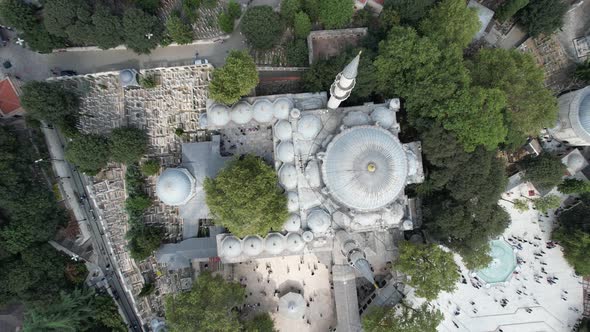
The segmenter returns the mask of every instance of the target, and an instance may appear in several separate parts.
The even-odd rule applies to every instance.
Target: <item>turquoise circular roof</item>
[[[492,258],[492,262],[487,267],[476,272],[479,278],[490,284],[500,283],[508,280],[517,266],[516,257],[512,247],[503,240],[495,240],[490,242],[491,249],[490,254]]]

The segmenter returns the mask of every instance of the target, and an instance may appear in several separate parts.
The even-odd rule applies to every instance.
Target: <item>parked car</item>
[[[208,64],[208,60],[207,59],[203,59],[197,58],[194,60],[194,64],[197,65],[199,65]]]

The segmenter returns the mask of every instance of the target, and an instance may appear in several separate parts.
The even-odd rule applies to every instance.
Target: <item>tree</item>
[[[559,196],[552,194],[541,197],[540,197],[533,200],[534,207],[538,210],[543,213],[547,213],[549,211],[547,210],[558,208],[561,204],[561,200]]]
[[[238,283],[225,281],[220,275],[213,276],[208,272],[202,272],[194,283],[190,291],[173,295],[168,295],[165,300],[165,308],[167,323],[172,331],[193,332],[204,331],[236,332],[240,331],[241,325],[239,321],[237,312],[234,308],[241,306],[245,295],[245,289]]]
[[[286,196],[282,193],[277,185],[278,179],[275,170],[261,159],[252,155],[248,155],[233,160],[220,172],[215,179],[207,178],[204,183],[207,204],[216,219],[217,223],[227,228],[235,235],[241,237],[254,234],[265,235],[272,230],[280,230],[284,222],[288,217]]]
[[[402,23],[406,25],[415,26],[429,11],[429,9],[437,2],[434,0],[385,0],[385,9],[390,8],[394,10],[399,13]]]
[[[280,14],[283,21],[290,25],[293,25],[296,13],[300,11],[301,9],[301,0],[281,0],[280,9]]]
[[[94,14],[92,16],[92,23],[94,26],[94,32],[93,39],[97,46],[103,49],[109,49],[123,44],[122,25],[122,21],[120,17],[113,14],[109,8],[101,4],[97,4],[94,10]]]
[[[287,44],[286,49],[286,54],[287,62],[290,66],[299,67],[305,67],[308,63],[308,52],[306,40],[298,39]]]
[[[234,28],[234,20],[229,13],[225,12],[222,12],[218,17],[218,24],[221,30],[225,33],[229,33],[233,32]]]
[[[62,291],[60,295],[60,301],[54,303],[50,306],[42,307],[34,307],[26,313],[23,330],[32,332],[37,331],[81,331],[91,319],[94,314],[94,291],[73,290],[75,291],[68,293]]]
[[[127,238],[129,239],[128,246],[131,257],[136,260],[139,261],[143,260],[149,257],[154,251],[158,249],[162,241],[164,234],[164,230],[161,228],[153,226],[148,226],[132,225],[132,228],[127,233]]]
[[[37,51],[41,53],[50,53],[53,49],[67,46],[65,38],[62,38],[52,35],[48,32],[43,24],[39,22],[36,24],[29,30],[24,31],[22,35],[23,40],[25,40],[27,44],[32,50]]]
[[[133,0],[134,4],[140,9],[148,13],[153,15],[157,15],[157,13],[160,7],[160,0]]]
[[[519,164],[519,168],[524,172],[524,179],[531,182],[542,189],[549,189],[556,186],[561,183],[562,179],[566,172],[566,166],[561,162],[560,158],[551,155],[547,153],[542,153],[540,156],[534,157],[529,156],[521,161]]]
[[[139,54],[148,54],[153,49],[157,47],[162,37],[162,25],[158,18],[136,8],[130,8],[125,11],[123,19],[123,35],[127,46],[135,52]]]
[[[481,26],[476,10],[472,8],[467,7],[466,2],[462,0],[443,0],[429,11],[428,15],[420,23],[420,31],[425,35],[436,41],[440,47],[457,47],[461,49],[465,48],[473,39]]]
[[[160,164],[159,160],[151,159],[146,161],[141,165],[141,170],[144,175],[149,176],[157,175],[160,169]]]
[[[91,20],[92,10],[89,3],[84,0],[47,0],[44,4],[43,14],[45,27],[52,34],[61,37],[65,37],[76,43],[85,44],[90,41],[93,35],[91,31]]]
[[[350,22],[354,13],[354,5],[352,0],[321,0],[319,7],[319,20],[324,26],[327,29],[343,28],[345,26]]]
[[[461,246],[457,247],[458,253],[460,254],[465,265],[469,270],[473,271],[487,267],[494,260],[490,255],[491,249],[489,243],[487,243],[475,247]]]
[[[152,202],[150,198],[146,195],[138,195],[136,196],[127,198],[125,202],[125,208],[127,212],[131,215],[140,215],[151,206]]]
[[[247,94],[257,85],[259,80],[258,75],[254,61],[251,56],[244,51],[231,51],[227,58],[224,66],[220,68],[216,68],[213,73],[211,81],[209,85],[209,90],[211,98],[218,102],[226,104],[232,104],[239,100],[240,97]]]
[[[563,193],[568,194],[577,194],[586,193],[590,192],[590,182],[585,181],[576,179],[568,178],[569,179],[564,179],[562,183],[558,185],[558,190]]]
[[[410,276],[407,284],[415,288],[415,292],[417,296],[422,297],[430,301],[435,299],[438,295],[440,291],[452,292],[455,288],[455,284],[459,278],[459,274],[451,252],[446,252],[438,246],[433,244],[422,245],[404,241],[399,245],[400,255],[395,266],[399,271]]]
[[[393,27],[390,32],[387,39],[381,42],[379,46],[379,53],[374,62],[376,70],[377,91],[386,96],[399,96],[405,99],[409,118],[413,124],[421,117],[423,112],[430,112],[437,106],[451,98],[459,91],[469,85],[469,74],[463,63],[461,52],[454,48],[439,49],[435,43],[428,38],[418,36],[415,30],[411,28]]]
[[[249,7],[243,17],[241,22],[242,26],[242,30],[249,44],[256,49],[269,49],[274,47],[279,41],[282,35],[283,29],[282,23],[278,14],[273,11],[272,7],[264,5],[262,6]]]
[[[184,23],[180,18],[180,17],[172,15],[168,19],[166,23],[166,27],[169,34],[173,41],[179,44],[190,44],[193,40],[193,33],[192,26]]]
[[[101,169],[105,167],[109,159],[110,154],[108,141],[105,138],[98,135],[89,134],[87,135],[82,135],[70,142],[66,149],[65,158],[70,162],[77,166],[81,171],[90,175],[96,175]]]
[[[523,199],[516,199],[512,202],[515,209],[521,212],[524,212],[529,210],[529,205],[527,200]]]
[[[144,130],[133,128],[127,128],[123,127],[121,128],[117,128],[112,131],[110,138],[110,147],[111,159],[114,161],[129,164],[135,163],[136,162],[147,153],[147,136]]]
[[[309,34],[311,30],[312,24],[311,26],[311,21],[308,15],[303,12],[300,12],[295,15],[294,22],[294,29],[295,35],[297,38],[301,38],[306,39]]]
[[[241,15],[241,6],[234,0],[230,0],[228,4],[227,11],[228,14],[231,19],[232,17],[232,20],[238,19]]]
[[[279,332],[275,329],[273,320],[269,313],[263,313],[258,315],[257,315],[251,319],[247,320],[243,323],[243,330],[250,332]]]
[[[21,104],[26,109],[28,114],[40,120],[43,120],[53,124],[60,125],[64,123],[66,117],[71,116],[76,116],[79,108],[79,100],[77,96],[71,92],[64,89],[58,85],[42,81],[32,81],[27,83],[22,87]]]
[[[473,79],[473,84],[488,88],[497,88],[503,91],[507,98],[507,107],[505,115],[509,136],[508,145],[513,148],[517,148],[523,145],[527,136],[536,136],[541,128],[554,126],[557,116],[558,109],[556,97],[544,86],[544,72],[536,63],[534,59],[528,54],[513,50],[493,49],[482,49],[469,64],[470,71]]]
[[[584,63],[577,66],[575,72],[575,76],[579,79],[585,82],[590,82],[590,59],[589,59],[584,62]]]
[[[389,307],[373,306],[362,318],[362,326],[365,331],[370,332],[437,332],[437,326],[442,322],[444,316],[438,309],[430,309],[429,304],[425,303],[417,308],[412,308],[403,302],[393,307]]]
[[[112,298],[108,295],[101,295],[95,296],[94,303],[93,321],[96,323],[92,325],[97,325],[104,328],[103,330],[106,330],[114,332],[124,332],[128,330],[124,322],[119,313],[117,306]]]
[[[312,22],[316,22],[319,20],[320,10],[320,6],[319,4],[320,0],[302,0],[302,6],[303,10],[310,18]]]
[[[201,4],[201,0],[182,0],[181,5],[184,16],[188,19],[191,24],[196,22],[198,17],[198,10]]]
[[[530,0],[508,0],[501,5],[496,12],[495,16],[498,21],[502,23],[513,17],[517,12],[523,8],[528,4]]]
[[[579,230],[572,232],[568,232],[562,229],[558,229],[555,233],[555,238],[559,241],[561,246],[564,248],[564,256],[567,261],[574,269],[578,275],[585,276],[590,275],[590,257],[588,253],[590,250],[590,234]]]
[[[550,35],[556,30],[562,27],[563,23],[563,18],[569,7],[565,2],[558,0],[531,0],[528,5],[518,12],[518,19],[521,24],[524,25],[528,32],[532,37],[536,37],[541,34]]]
[[[214,8],[217,6],[218,0],[202,0],[203,4],[204,7],[209,9],[213,9]]]

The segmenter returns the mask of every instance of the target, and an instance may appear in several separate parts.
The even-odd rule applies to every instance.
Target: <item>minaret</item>
[[[344,70],[337,75],[335,81],[331,86],[330,91],[331,96],[329,100],[327,105],[329,109],[335,109],[339,107],[340,103],[347,99],[355,85],[361,51],[344,69]]]
[[[357,270],[361,276],[362,276],[370,282],[377,288],[378,288],[374,279],[373,273],[370,265],[365,256],[364,252],[358,245],[350,236],[347,232],[343,230],[336,231],[336,237],[340,244],[342,254],[346,257],[348,264]]]

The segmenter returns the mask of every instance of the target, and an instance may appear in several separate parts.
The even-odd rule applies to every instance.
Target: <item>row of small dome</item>
[[[224,105],[216,104],[211,107],[208,111],[207,122],[211,125],[217,127],[222,127],[232,122],[238,125],[243,125],[248,123],[253,120],[259,123],[266,124],[273,122],[276,119],[288,119],[293,106],[291,99],[284,97],[279,97],[273,102],[266,99],[261,99],[257,100],[251,105],[245,101],[238,102],[230,108]]]
[[[313,208],[308,212],[306,220],[308,229],[315,234],[323,234],[327,232],[330,228],[331,224],[331,216],[324,210],[320,208]],[[296,213],[292,213],[284,224],[283,229],[288,232],[297,232],[302,228],[300,216]]]
[[[264,252],[271,255],[277,255],[285,251],[292,253],[300,252],[305,248],[305,243],[313,240],[313,234],[310,232],[304,232],[303,234],[295,233],[289,233],[285,236],[279,233],[269,233],[264,240],[258,235],[248,236],[242,240],[234,236],[228,236],[223,239],[221,243],[221,256],[230,258],[239,256],[243,254],[252,257],[260,255]]]

